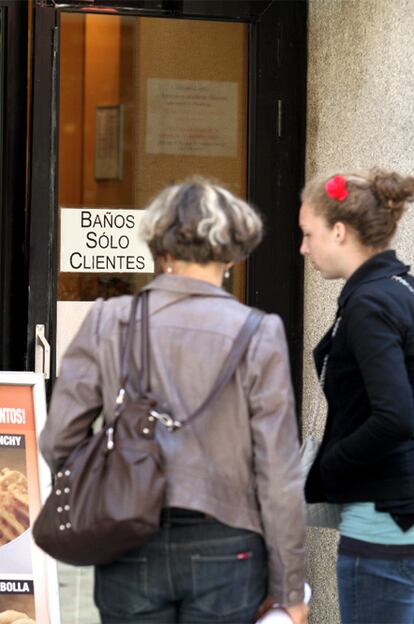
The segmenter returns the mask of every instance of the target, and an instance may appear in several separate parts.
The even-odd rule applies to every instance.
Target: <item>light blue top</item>
[[[346,504],[342,506],[341,517],[339,528],[341,535],[367,542],[387,545],[410,544],[414,544],[414,526],[404,533],[388,513],[375,511],[374,502],[365,502],[359,503]]]

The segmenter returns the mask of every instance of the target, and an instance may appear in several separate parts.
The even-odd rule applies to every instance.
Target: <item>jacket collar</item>
[[[192,296],[217,297],[235,299],[234,296],[223,289],[204,281],[177,275],[161,274],[153,279],[140,290],[147,290],[156,292],[158,296],[149,298],[149,305],[150,313],[153,314],[181,300],[186,299]],[[123,302],[120,313],[120,319],[122,323],[127,324],[129,320],[130,310],[129,297],[119,297],[118,299]],[[141,317],[141,311],[139,306],[137,313],[137,318]]]
[[[354,291],[362,284],[385,278],[389,278],[394,275],[400,275],[405,274],[409,271],[410,267],[404,264],[397,259],[396,254],[394,250],[386,250],[373,256],[363,263],[350,277],[345,284],[338,299],[339,307],[343,307],[346,303]]]
[[[230,298],[234,298],[234,296],[223,289],[205,281],[178,275],[160,274],[145,286],[142,290],[157,290],[166,291],[173,294],[177,294],[179,299],[183,295],[187,296],[196,295]]]

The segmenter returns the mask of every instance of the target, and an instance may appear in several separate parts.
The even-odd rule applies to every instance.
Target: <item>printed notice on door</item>
[[[60,272],[79,272],[134,273],[138,272],[149,273],[154,272],[154,262],[150,251],[146,243],[139,238],[137,232],[140,221],[145,214],[144,210],[77,208],[61,208],[60,215]]]
[[[0,373],[0,622],[23,622],[27,624],[54,624],[59,621],[59,609],[51,607],[50,599],[56,600],[57,588],[56,566],[33,543],[30,528],[40,508],[41,491],[47,484],[41,482],[41,475],[50,482],[51,478],[43,462],[42,468],[37,446],[38,419],[45,421],[46,407],[44,395],[44,382],[42,376],[31,373]]]
[[[147,106],[146,151],[151,154],[191,155],[196,156],[235,157],[237,153],[238,97],[238,84],[234,82],[198,80],[179,80],[150,78],[147,82]]]

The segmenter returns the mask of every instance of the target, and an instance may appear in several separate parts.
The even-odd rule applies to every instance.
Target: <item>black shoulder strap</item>
[[[185,422],[185,424],[197,417],[215,399],[230,380],[237,369],[246,351],[252,337],[258,328],[265,315],[265,313],[256,309],[252,309],[235,339],[231,350],[227,356],[219,373],[212,389],[200,406],[193,412]]]

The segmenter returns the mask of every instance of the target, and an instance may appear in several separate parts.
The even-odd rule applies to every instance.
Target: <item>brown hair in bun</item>
[[[344,198],[337,199],[329,195],[326,190],[326,185],[333,176],[325,176],[314,178],[308,182],[302,193],[302,201],[311,204],[316,213],[324,216],[329,226],[333,227],[336,222],[342,222],[353,228],[362,244],[373,248],[382,249],[387,247],[397,228],[397,224],[403,213],[407,202],[414,201],[414,177],[410,176],[405,177],[395,172],[390,172],[380,169],[372,169],[366,173],[346,174],[335,174],[335,176],[345,180],[346,193]]]

